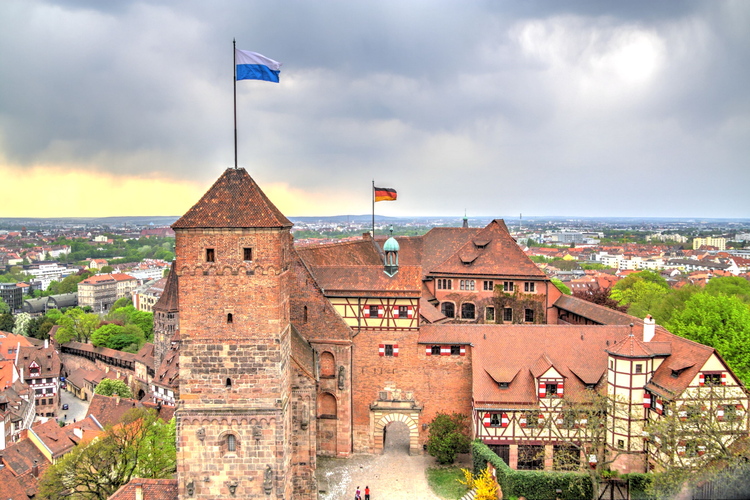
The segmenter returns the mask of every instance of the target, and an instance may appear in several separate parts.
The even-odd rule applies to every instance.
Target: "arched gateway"
[[[383,447],[385,440],[384,431],[390,423],[397,422],[405,424],[409,432],[409,455],[416,455],[421,453],[418,440],[419,436],[418,430],[419,420],[419,410],[401,411],[380,411],[376,410],[371,412],[371,421],[373,424],[373,449],[374,453],[379,454],[383,452]]]

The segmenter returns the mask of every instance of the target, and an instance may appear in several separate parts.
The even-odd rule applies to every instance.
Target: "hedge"
[[[498,482],[505,498],[512,497],[524,497],[528,500],[545,500],[559,498],[566,500],[590,500],[593,494],[590,475],[582,473],[534,471],[517,471],[510,468],[502,459],[479,440],[475,440],[472,444],[472,456],[474,471],[476,473],[485,468],[488,461],[495,467]],[[562,491],[558,495],[557,490]]]

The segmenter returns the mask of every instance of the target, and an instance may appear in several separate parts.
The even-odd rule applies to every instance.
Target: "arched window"
[[[225,384],[226,388],[229,389],[232,387],[232,382],[230,378],[227,378]]]
[[[322,352],[320,359],[320,374],[321,378],[335,378],[335,360],[333,354],[329,352]]]
[[[445,316],[449,318],[451,318],[455,317],[455,305],[451,302],[443,302],[441,305],[441,313]]]
[[[303,309],[303,323],[307,323],[308,319],[308,307],[305,305]]]
[[[475,319],[475,305],[472,303],[463,303],[461,306],[461,319]]]
[[[319,418],[328,419],[333,419],[337,418],[337,406],[335,397],[331,394],[326,392],[327,393],[321,393],[318,398],[318,412]]]
[[[232,324],[233,322],[233,315],[232,313],[228,313],[227,316],[227,322],[228,324]]]
[[[223,456],[230,457],[236,457],[241,450],[241,443],[236,434],[232,431],[228,431],[223,433],[219,437],[219,443],[220,451]]]
[[[236,450],[236,439],[235,435],[231,434],[228,434],[226,438],[227,440],[227,451],[230,452],[235,452]]]

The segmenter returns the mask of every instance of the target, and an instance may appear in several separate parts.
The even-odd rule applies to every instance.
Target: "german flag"
[[[386,188],[374,187],[375,202],[384,201],[393,201],[397,200],[397,193],[395,189],[390,188]]]

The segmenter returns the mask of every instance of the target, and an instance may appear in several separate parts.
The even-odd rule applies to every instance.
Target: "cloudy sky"
[[[232,37],[240,49],[255,51],[283,63],[280,84],[241,80],[237,85],[239,160],[283,212],[290,216],[360,214],[371,211],[371,184],[398,189],[399,201],[376,204],[377,214],[398,216],[425,215],[489,216],[548,215],[599,216],[750,217],[750,2],[744,1],[387,1],[191,1],[5,0],[0,3],[0,172],[3,216],[182,215],[224,170],[234,165]]]

